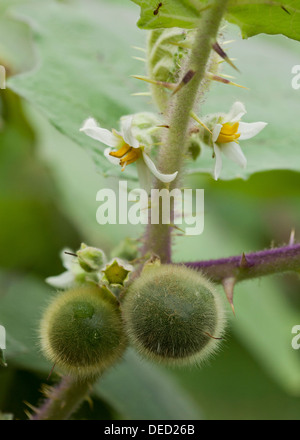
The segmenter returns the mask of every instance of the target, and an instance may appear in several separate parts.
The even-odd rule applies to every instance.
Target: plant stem
[[[227,279],[234,279],[235,283],[241,281],[284,272],[300,272],[300,244],[296,244],[283,247],[256,252],[233,257],[216,260],[183,263],[184,265],[198,270],[207,275],[213,281],[217,283],[223,283]]]
[[[168,132],[160,149],[158,161],[158,167],[162,173],[170,174],[179,171],[177,179],[170,184],[170,190],[179,186],[181,179],[185,151],[187,142],[190,117],[190,113],[193,109],[197,99],[199,88],[205,76],[206,68],[212,48],[212,46],[216,39],[217,34],[229,0],[212,0],[210,7],[204,11],[194,41],[189,59],[182,76],[184,77],[189,70],[195,72],[191,81],[182,88],[171,100],[169,111],[169,127]],[[150,251],[160,256],[162,262],[166,263],[171,261],[171,225],[161,223],[157,225],[149,224],[145,238],[145,252]],[[165,187],[163,183],[157,180],[154,183],[154,188],[161,189]]]
[[[47,393],[47,398],[41,407],[35,410],[35,414],[31,416],[31,420],[67,420],[79,407],[88,395],[93,384],[93,381],[80,381],[65,375],[62,379],[60,384],[56,387],[50,389]]]

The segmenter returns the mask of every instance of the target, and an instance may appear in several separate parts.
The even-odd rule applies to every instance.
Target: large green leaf
[[[294,0],[275,1],[265,0],[230,0],[228,9],[227,20],[238,25],[241,29],[244,38],[251,37],[260,33],[273,34],[282,34],[294,40],[300,40],[300,0]]]
[[[72,246],[80,243],[80,239],[71,223],[62,214],[60,210],[54,183],[44,164],[38,159],[35,146],[35,135],[24,112],[20,98],[8,90],[2,90],[0,96],[0,115],[2,126],[0,133],[0,228],[0,246],[2,250],[0,257],[0,264],[2,268],[24,269],[49,275],[49,266],[58,271],[61,266],[57,256],[61,249],[65,246]]]
[[[8,83],[16,92],[25,97],[58,129],[93,155],[99,169],[119,174],[120,168],[111,166],[103,157],[103,149],[98,142],[90,139],[77,131],[86,116],[94,115],[106,128],[114,127],[118,118],[123,114],[144,110],[143,103],[149,108],[149,104],[141,98],[129,97],[130,92],[139,89],[137,85],[126,79],[130,73],[137,72],[143,73],[143,67],[137,67],[135,60],[129,63],[127,56],[130,44],[139,44],[142,34],[131,28],[130,23],[134,23],[135,18],[128,8],[120,9],[101,0],[96,7],[93,1],[89,4],[93,7],[81,11],[81,2],[76,10],[67,5],[49,3],[43,7],[43,12],[38,8],[22,7],[22,17],[33,25],[36,44],[40,60],[39,67],[32,72],[12,78]],[[300,130],[297,117],[298,111],[298,94],[291,86],[291,67],[299,62],[298,58],[297,43],[290,41],[286,45],[282,37],[261,37],[244,41],[238,40],[232,49],[230,55],[238,57],[238,64],[243,73],[237,81],[250,88],[250,91],[223,85],[214,86],[203,112],[227,112],[235,100],[244,101],[249,113],[243,120],[250,122],[261,120],[270,124],[257,138],[241,143],[248,160],[247,170],[243,170],[225,158],[222,179],[245,178],[256,172],[275,169],[300,170],[296,142],[300,135]],[[205,149],[199,160],[190,164],[192,172],[212,172],[214,164],[210,149]],[[119,24],[117,33],[107,26],[109,20]],[[128,167],[123,177],[133,176],[134,168]],[[128,23],[123,20],[124,13],[128,19]],[[288,111],[282,111],[282,107],[287,107]]]
[[[160,370],[157,366],[139,358],[134,351],[130,350],[126,353],[125,362],[115,367],[115,371],[107,375],[97,384],[96,389],[99,394],[114,406],[125,418],[129,419],[134,416],[135,419],[159,420],[197,420],[202,416],[198,407],[169,375],[167,371]]]
[[[36,68],[32,72],[15,77],[8,82],[8,86],[35,105],[51,122],[57,129],[83,147],[92,155],[99,169],[103,171],[112,170],[121,174],[121,167],[113,167],[103,156],[104,146],[78,132],[84,120],[91,116],[95,117],[103,127],[110,129],[116,126],[119,117],[138,109],[139,101],[136,97],[132,97],[131,93],[138,91],[139,84],[128,76],[137,72],[140,65],[138,61],[131,59],[130,46],[136,43],[136,32],[133,16],[125,9],[101,2],[90,1],[88,9],[85,2],[76,2],[65,4],[50,1],[42,7],[35,5],[23,5],[15,10],[19,18],[29,23],[33,30],[33,35],[36,45],[38,62]],[[126,169],[126,175],[132,174],[134,168]],[[132,26],[128,25],[132,19]]]
[[[288,37],[296,40],[300,40],[300,0],[294,0],[276,1],[266,0],[230,0],[228,6],[228,11],[226,15],[227,20],[238,25],[241,28],[244,38],[250,37],[260,33],[273,34],[282,34]],[[141,17],[138,22],[138,26],[143,29],[151,29],[175,27],[189,28],[193,28],[197,27],[201,13],[201,9],[207,5],[208,0],[175,0],[171,2],[167,1],[158,2],[158,0],[131,0],[141,7]],[[158,11],[159,4],[162,4]]]
[[[192,28],[196,27],[199,20],[199,10],[201,7],[202,0],[199,1],[197,6],[197,0],[174,0],[171,2],[167,1],[149,0],[131,0],[141,7],[141,17],[138,22],[138,26],[143,29],[147,29],[168,28],[173,27]]]
[[[4,7],[5,5],[1,4],[0,9],[0,62],[6,69],[7,77],[13,74],[28,70],[34,65],[34,55],[31,43],[30,32],[29,28],[24,23],[15,21],[8,13],[6,15]],[[6,6],[8,6],[8,2]]]
[[[104,398],[119,412],[122,417],[130,419],[196,419],[200,417],[200,411],[180,387],[157,367],[139,359],[134,353],[129,352],[123,361],[104,376],[96,386],[95,391],[96,395]],[[32,277],[16,278],[6,274],[0,274],[0,322],[6,329],[10,336],[7,342],[7,356],[8,368],[15,366],[44,374],[46,379],[52,366],[44,358],[40,350],[38,342],[38,332],[39,322],[42,313],[52,296],[50,287]]]

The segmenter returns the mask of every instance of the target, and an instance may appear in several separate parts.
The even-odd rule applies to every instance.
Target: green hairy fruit
[[[87,287],[78,287],[59,294],[51,303],[45,313],[41,325],[41,343],[43,351],[48,359],[60,367],[62,371],[74,377],[85,378],[99,375],[118,360],[122,355],[126,347],[126,339],[118,303],[110,292],[106,289],[91,285]]]
[[[122,306],[126,329],[130,340],[140,353],[156,361],[171,365],[183,365],[201,362],[217,349],[221,337],[224,331],[225,324],[223,303],[212,284],[203,276],[197,272],[184,266],[162,265],[144,271],[141,275],[129,288],[125,296]]]

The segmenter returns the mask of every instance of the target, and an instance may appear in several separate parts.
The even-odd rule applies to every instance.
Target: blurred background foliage
[[[0,7],[0,64],[7,67],[9,88],[0,92],[0,322],[7,329],[7,368],[0,368],[0,411],[14,414],[17,419],[25,419],[25,402],[39,404],[41,384],[59,380],[55,374],[46,382],[51,367],[39,352],[37,329],[42,310],[55,292],[44,283],[44,277],[62,272],[59,252],[64,246],[77,249],[82,241],[109,251],[127,236],[141,238],[142,229],[130,226],[99,226],[96,222],[96,192],[103,187],[117,187],[117,178],[105,178],[95,163],[103,163],[96,144],[77,133],[84,117],[94,116],[108,128],[115,127],[121,114],[154,108],[148,98],[134,97],[130,94],[146,89],[129,78],[130,74],[145,73],[143,64],[130,58],[136,54],[131,45],[145,47],[146,35],[135,26],[140,10],[128,0],[93,0],[39,1],[39,10],[32,0],[3,0]],[[291,327],[300,324],[299,278],[294,274],[242,283],[236,290],[236,319],[231,318],[227,336],[220,353],[205,367],[176,370],[163,368],[140,359],[132,350],[128,352],[123,362],[106,375],[95,388],[93,408],[86,403],[74,418],[87,419],[300,419],[300,352],[291,348]],[[259,36],[249,40],[240,41],[236,28],[229,27],[225,36],[238,38],[229,48],[243,73],[238,81],[251,88],[250,92],[218,85],[214,86],[204,105],[205,111],[227,111],[234,100],[244,100],[248,110],[247,121],[265,120],[271,124],[260,144],[246,144],[244,148],[249,159],[248,180],[242,180],[237,168],[226,162],[225,181],[214,182],[208,173],[195,173],[187,178],[187,186],[205,189],[205,233],[198,237],[179,237],[175,238],[174,261],[187,261],[223,257],[287,243],[292,228],[300,231],[300,164],[298,147],[299,133],[299,93],[291,88],[291,67],[299,62],[297,43],[282,37]],[[52,28],[56,11],[61,11],[59,23],[66,22],[66,42]],[[204,156],[203,169],[207,171],[213,168],[212,160]],[[99,58],[87,61],[94,50],[99,51]],[[78,21],[84,11],[85,25]],[[70,47],[69,59],[63,51]],[[264,163],[260,169],[256,162]],[[105,162],[105,172],[110,171]]]

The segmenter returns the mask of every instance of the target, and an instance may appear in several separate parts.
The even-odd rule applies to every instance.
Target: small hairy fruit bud
[[[75,377],[84,378],[98,375],[120,358],[126,347],[126,339],[118,303],[114,297],[108,289],[90,285],[86,287],[78,287],[62,293],[54,299],[46,311],[41,324],[41,338],[42,348],[47,358],[68,374]]]
[[[103,267],[106,262],[105,254],[101,249],[93,248],[95,247],[90,247],[82,243],[81,248],[77,251],[78,261],[79,264],[84,271],[89,272],[99,271]]]
[[[144,271],[138,279],[133,282],[126,293],[122,307],[125,323],[129,338],[141,353],[154,360],[172,365],[182,365],[201,362],[211,354],[218,347],[219,339],[223,333],[225,325],[223,304],[221,299],[216,292],[214,286],[202,275],[193,270],[183,266],[167,265],[162,265],[151,270]]]

